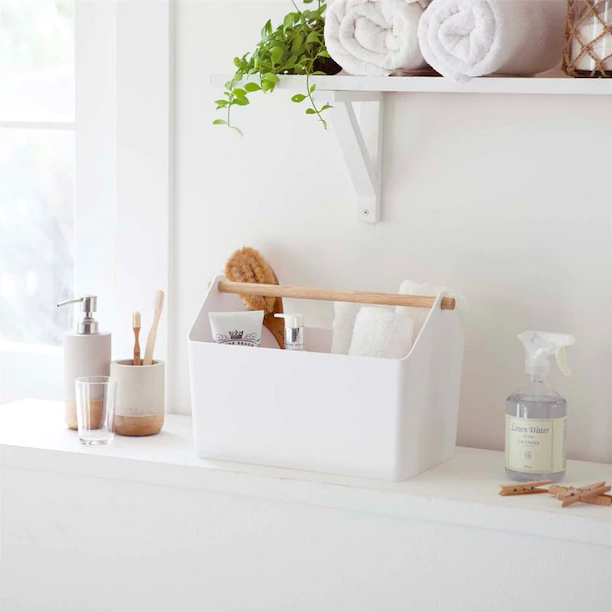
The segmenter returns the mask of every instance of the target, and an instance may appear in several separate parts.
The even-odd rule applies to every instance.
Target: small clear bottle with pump
[[[567,401],[548,385],[549,359],[554,355],[561,370],[566,375],[570,374],[565,357],[565,347],[574,344],[574,337],[568,334],[527,331],[518,336],[526,350],[525,370],[530,381],[515,391],[506,399],[506,421],[505,466],[507,475],[514,481],[550,480],[556,482],[563,478],[566,468],[566,431]]]
[[[275,317],[282,318],[285,320],[284,336],[285,345],[285,349],[293,351],[302,351],[305,349],[304,342],[304,320],[305,318],[303,314],[275,314]]]

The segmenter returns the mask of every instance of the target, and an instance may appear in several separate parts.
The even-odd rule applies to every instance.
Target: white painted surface
[[[211,126],[219,90],[209,87],[210,74],[231,71],[231,58],[252,48],[267,17],[279,20],[288,8],[282,3],[212,3],[184,0],[177,5],[176,110],[176,201],[174,241],[174,303],[170,311],[173,369],[169,406],[188,414],[190,406],[186,336],[206,293],[207,285],[235,249],[246,244],[260,249],[284,283],[351,289],[395,291],[404,278],[446,285],[468,296],[471,308],[465,320],[466,348],[458,438],[459,445],[503,449],[504,398],[523,382],[523,353],[516,335],[528,328],[575,333],[578,342],[568,353],[573,375],[566,379],[553,371],[551,383],[569,401],[568,448],[569,457],[612,462],[612,335],[611,214],[612,182],[612,98],[608,96],[553,95],[387,94],[385,104],[383,222],[375,227],[354,223],[354,191],[333,131],[325,132],[300,106],[289,102],[290,91],[279,91],[268,97],[254,95],[251,106],[237,111],[234,119],[246,131],[243,139],[228,130]],[[332,305],[287,301],[288,308],[305,312],[308,326],[331,326]]]
[[[347,92],[315,91],[315,100],[330,105],[328,121],[336,134],[356,195],[356,220],[367,223],[377,223],[381,220],[383,152],[383,144],[384,95],[377,93],[369,93],[362,104],[361,113],[357,114],[353,100],[362,98],[361,92]],[[370,130],[371,143],[366,140],[368,126]]]
[[[63,428],[58,404],[24,402],[0,409],[2,440],[2,559],[1,576],[3,612],[176,612],[256,610],[320,612],[384,610],[388,612],[447,610],[471,612],[515,612],[519,588],[522,611],[586,610],[608,612],[611,605],[612,540],[610,509],[585,505],[561,511],[549,496],[502,498],[495,495],[502,471],[501,453],[460,448],[457,458],[406,483],[384,483],[246,466],[215,464],[195,459],[189,440],[190,417],[171,416],[163,434],[145,439],[117,438],[108,448],[84,449],[73,433]],[[570,462],[568,473],[581,478],[610,478],[610,466]],[[595,526],[605,522],[608,532]],[[595,534],[594,544],[584,542]]]
[[[168,415],[162,434],[146,438],[130,438],[116,436],[113,444],[107,447],[88,448],[80,444],[76,433],[65,428],[61,403],[24,401],[0,408],[0,457],[3,468],[67,473],[78,476],[153,484],[363,512],[380,516],[430,521],[612,547],[612,509],[605,507],[580,504],[566,510],[548,496],[499,497],[498,484],[506,482],[501,452],[459,448],[454,458],[408,481],[395,483],[374,480],[200,459],[196,457],[192,437],[192,420],[188,416]],[[577,485],[603,480],[612,481],[612,465],[569,461],[566,482]]]
[[[526,78],[489,77],[472,79],[464,82],[456,82],[440,77],[372,77],[343,75],[312,77],[311,83],[316,84],[319,91],[384,92],[447,93],[525,94],[590,95],[612,95],[612,82],[606,79],[578,79],[562,76],[553,76]],[[295,76],[283,76],[276,87],[282,89],[304,89],[305,77]],[[233,77],[233,74],[211,74],[210,82],[213,87],[220,88]]]
[[[99,295],[99,318],[101,330],[113,331],[113,357],[129,358],[132,342],[131,317],[134,310],[141,310],[145,335],[152,318],[154,290],[167,290],[169,281],[169,237],[171,197],[172,133],[172,41],[173,31],[171,0],[77,0],[76,5],[76,148],[77,152],[76,217],[76,292]],[[164,324],[158,338],[156,357],[162,358],[167,352],[166,328]]]
[[[143,350],[153,317],[155,292],[162,289],[168,296],[170,255],[169,235],[171,224],[172,191],[173,51],[173,2],[169,0],[113,0],[117,5],[117,53],[121,60],[117,65],[117,222],[115,240],[116,333],[114,339],[114,358],[123,359],[131,357],[133,344],[132,313],[136,310],[141,311],[143,327],[142,332]],[[165,359],[167,354],[167,329],[165,312],[157,336],[155,359]]]
[[[117,197],[117,70],[118,60],[116,0],[78,0],[75,4],[75,57],[75,135],[76,139],[75,200],[75,295],[90,294],[99,296],[97,316],[101,331],[112,331],[116,322],[114,315],[116,293],[113,275],[115,248],[114,234],[117,221],[116,207]]]
[[[306,327],[305,336],[308,347],[303,351],[282,351],[265,345],[256,349],[214,343],[208,313],[242,311],[244,307],[238,296],[220,293],[216,287],[226,277],[219,275],[214,280],[189,336],[192,401],[196,449],[200,457],[399,481],[409,478],[451,458],[455,450],[464,338],[459,309],[442,311],[441,304],[444,293],[438,296],[410,353],[401,359],[382,359],[331,354],[332,335],[329,330]],[[269,372],[275,373],[272,383]]]

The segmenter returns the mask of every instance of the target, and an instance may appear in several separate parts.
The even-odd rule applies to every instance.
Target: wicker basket
[[[568,6],[563,66],[563,71],[571,77],[612,78],[612,0],[568,0]]]

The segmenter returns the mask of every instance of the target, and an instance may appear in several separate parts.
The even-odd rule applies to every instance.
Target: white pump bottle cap
[[[526,356],[525,363],[525,373],[532,374],[540,373],[544,374],[548,373],[550,369],[549,360],[553,354],[556,358],[557,364],[564,375],[569,375],[570,371],[567,363],[565,347],[573,345],[575,341],[574,335],[568,334],[554,333],[535,331],[527,331],[518,335],[519,340],[524,344]]]
[[[305,322],[305,318],[303,314],[290,314],[280,313],[275,315],[275,317],[281,318],[285,319],[285,325],[289,328],[296,329],[304,327]]]

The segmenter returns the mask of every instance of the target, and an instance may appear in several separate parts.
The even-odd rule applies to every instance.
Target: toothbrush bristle
[[[140,328],[141,326],[141,316],[140,312],[137,311],[133,313],[133,328]]]
[[[153,306],[155,311],[156,310],[160,310],[163,306],[164,300],[164,292],[160,290],[158,290],[155,294],[154,302]]]

